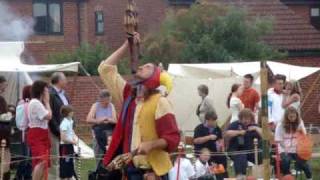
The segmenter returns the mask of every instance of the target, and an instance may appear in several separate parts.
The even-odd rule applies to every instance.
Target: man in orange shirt
[[[251,109],[254,113],[258,109],[260,100],[260,96],[259,94],[252,86],[254,78],[253,77],[251,74],[248,74],[244,76],[243,84],[244,88],[245,88],[243,93],[240,98],[245,107]]]

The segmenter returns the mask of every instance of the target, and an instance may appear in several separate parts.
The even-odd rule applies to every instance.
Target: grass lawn
[[[320,180],[320,159],[316,159],[312,160],[310,164],[312,168],[313,176],[313,180]]]
[[[81,171],[81,180],[87,180],[88,178],[88,171],[96,169],[95,168],[95,160],[89,159],[87,160],[82,160]],[[313,180],[320,180],[320,159],[314,159],[313,161],[312,159],[310,164],[312,168],[313,174]],[[304,180],[305,180],[305,177],[303,173],[302,178]],[[235,174],[232,172],[230,172],[230,175]],[[232,171],[232,169],[228,170],[231,171]]]
[[[82,180],[87,180],[88,178],[88,171],[92,171],[95,170],[96,166],[96,161],[93,159],[85,159],[81,160],[80,178]],[[78,169],[76,171],[78,174]],[[76,163],[77,165],[77,162]]]
[[[95,169],[95,160],[94,160],[88,159],[90,160],[82,160],[81,171],[81,180],[87,180],[88,178],[88,171]],[[312,168],[313,174],[313,180],[320,180],[320,159],[314,159],[313,161],[312,159],[310,164]],[[230,170],[229,168],[230,176],[231,175],[235,174],[234,173],[230,171],[234,171],[231,169]],[[304,175],[305,174],[303,174],[301,179],[304,180],[306,179]],[[300,180],[299,177],[298,180]]]

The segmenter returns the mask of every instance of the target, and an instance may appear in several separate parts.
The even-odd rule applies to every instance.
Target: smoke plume
[[[0,2],[0,41],[23,41],[27,40],[29,36],[33,33],[33,27],[34,23],[32,17],[19,17],[13,13],[12,9],[6,4],[4,2]]]

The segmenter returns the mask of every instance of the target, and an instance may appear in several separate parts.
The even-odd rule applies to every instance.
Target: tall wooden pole
[[[266,61],[262,60],[261,63],[261,69],[260,73],[261,83],[262,106],[261,111],[262,129],[263,135],[262,139],[263,143],[263,157],[264,175],[263,173],[264,180],[270,180],[271,175],[270,174],[270,135],[271,133],[268,124],[268,98],[267,94],[268,88],[268,72],[267,65]]]
[[[5,167],[6,165],[4,164],[8,162],[5,162],[5,153],[6,141],[7,140],[3,139],[1,141],[1,161],[0,176],[0,180],[3,180],[4,178],[4,174]]]

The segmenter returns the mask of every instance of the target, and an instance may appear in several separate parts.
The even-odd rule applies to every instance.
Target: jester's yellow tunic
[[[119,153],[126,153],[137,149],[141,142],[149,141],[161,138],[167,141],[168,146],[166,150],[157,149],[153,150],[145,156],[139,156],[135,159],[136,165],[138,164],[144,166],[150,166],[157,175],[161,176],[169,172],[172,166],[168,152],[175,150],[178,145],[180,139],[179,137],[179,133],[171,105],[167,98],[163,97],[159,94],[153,95],[146,100],[141,100],[139,101],[132,96],[132,87],[118,74],[116,66],[112,66],[102,63],[99,67],[99,71],[101,78],[113,97],[114,103],[122,108],[117,125],[115,129],[110,147],[104,158],[104,164],[107,165]]]

